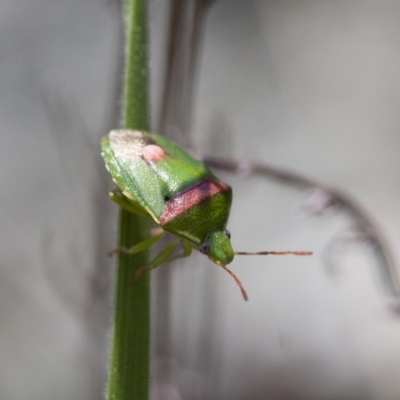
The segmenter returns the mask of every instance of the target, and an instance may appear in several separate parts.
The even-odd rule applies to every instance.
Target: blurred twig
[[[166,48],[165,71],[161,110],[158,126],[158,132],[183,145],[188,144],[188,136],[190,128],[194,92],[197,77],[196,73],[201,47],[203,28],[209,7],[214,0],[170,0],[170,12]],[[155,349],[158,355],[165,355],[169,353],[170,331],[170,269],[165,267],[156,271],[156,297],[155,318],[157,322],[154,338]]]
[[[211,5],[215,0],[172,0],[171,3],[169,24],[166,47],[167,49],[164,82],[164,86],[158,130],[159,132],[183,145],[187,144],[188,135],[190,128],[197,68],[198,68],[204,24],[207,13]]]

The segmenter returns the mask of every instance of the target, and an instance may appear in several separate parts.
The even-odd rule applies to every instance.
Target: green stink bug
[[[247,300],[247,295],[240,281],[233,272],[225,266],[233,261],[234,255],[255,254],[267,255],[271,254],[282,255],[286,254],[307,255],[312,253],[301,251],[276,251],[252,253],[236,252],[231,247],[230,234],[226,229],[232,198],[232,191],[229,185],[221,181],[202,163],[191,156],[178,145],[162,136],[134,130],[112,130],[102,141],[102,154],[107,168],[119,189],[110,194],[110,198],[120,206],[132,212],[149,217],[161,228],[160,232],[129,249],[118,249],[131,254],[135,254],[150,247],[168,231],[177,237],[159,253],[143,270],[153,269],[164,263],[190,255],[193,248],[208,256],[210,260],[225,269],[233,278],[240,288],[244,299]],[[176,257],[172,255],[179,242],[184,252]]]

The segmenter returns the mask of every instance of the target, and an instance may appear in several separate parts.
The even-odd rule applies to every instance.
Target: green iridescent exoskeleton
[[[221,181],[202,163],[194,158],[175,143],[162,136],[134,130],[112,130],[102,141],[102,153],[106,166],[119,189],[110,194],[110,198],[122,207],[132,212],[149,217],[162,228],[161,232],[129,249],[121,249],[128,253],[134,254],[151,246],[167,232],[177,235],[175,239],[161,251],[145,269],[152,269],[166,262],[190,255],[193,248],[207,255],[210,260],[224,268],[235,280],[241,288],[243,296],[247,298],[239,279],[225,266],[233,261],[234,253],[230,241],[230,235],[226,228],[232,200],[232,191],[229,185]],[[180,242],[184,252],[176,257],[172,255],[175,248]]]

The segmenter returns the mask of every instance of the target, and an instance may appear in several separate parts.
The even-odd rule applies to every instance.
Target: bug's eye
[[[231,233],[227,230],[225,228],[224,233],[230,240],[231,236]]]
[[[206,255],[209,254],[210,250],[210,244],[208,242],[204,242],[200,248],[200,251],[201,253]]]
[[[165,202],[167,202],[171,199],[170,198],[169,196],[165,196],[164,199]]]

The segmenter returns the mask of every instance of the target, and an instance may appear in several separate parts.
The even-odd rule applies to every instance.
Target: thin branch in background
[[[215,0],[170,0],[170,12],[166,48],[165,73],[161,109],[157,132],[166,136],[182,145],[188,144],[195,87],[197,77],[196,73],[200,56],[204,22],[211,4]],[[158,356],[164,356],[169,354],[170,340],[170,292],[171,288],[170,279],[171,269],[164,267],[155,272],[156,280],[155,320],[157,321],[157,328],[154,332],[154,346]],[[164,371],[164,378],[168,371]]]
[[[181,101],[183,89],[183,80],[185,64],[183,56],[188,54],[183,52],[185,48],[183,43],[185,38],[185,24],[184,26],[186,6],[189,2],[182,0],[172,0],[170,8],[169,26],[168,30],[166,49],[167,47],[166,61],[163,93],[162,98],[161,113],[158,126],[158,132],[172,139],[177,140],[177,132],[175,127],[179,125],[180,119],[178,115],[178,111],[181,106]]]
[[[187,87],[183,118],[183,132],[188,135],[191,130],[192,118],[194,107],[194,98],[196,90],[196,86],[198,81],[197,77],[201,48],[204,36],[204,29],[205,21],[211,6],[216,0],[195,0],[193,16],[192,30],[190,38],[190,45],[189,50],[190,54],[187,75]]]
[[[363,237],[370,244],[376,255],[382,284],[385,292],[388,296],[400,299],[400,288],[398,276],[393,258],[387,242],[378,225],[369,214],[358,202],[342,191],[335,188],[330,187],[312,179],[290,171],[264,164],[241,162],[231,160],[212,157],[208,157],[203,160],[206,165],[210,167],[230,172],[250,174],[258,175],[292,187],[297,189],[309,191],[309,204],[306,203],[307,208],[315,214],[322,213],[327,207],[335,207],[346,213],[355,221],[359,238]]]
[[[190,127],[197,73],[205,20],[211,5],[216,0],[171,0],[169,27],[166,46],[167,50],[163,93],[162,97],[161,112],[158,127],[158,132],[183,145],[187,144]]]

